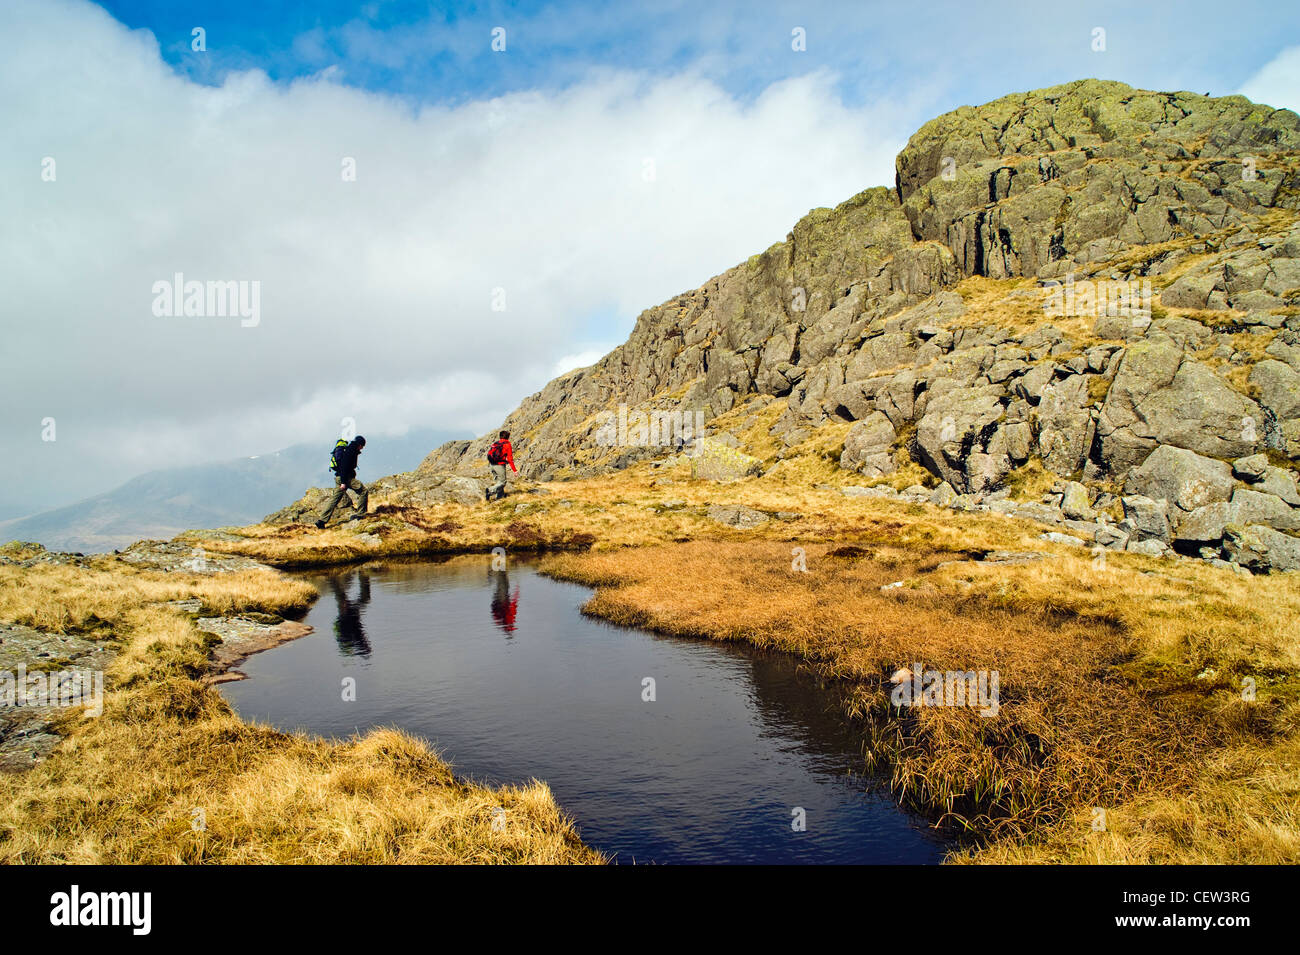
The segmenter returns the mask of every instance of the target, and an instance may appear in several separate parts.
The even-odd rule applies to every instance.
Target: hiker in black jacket
[[[355,518],[365,515],[368,509],[368,490],[356,477],[356,473],[359,454],[366,444],[364,437],[358,435],[347,444],[336,448],[332,456],[334,470],[338,480],[338,486],[329,504],[316,523],[316,528],[324,528],[326,523],[349,489],[358,495]]]

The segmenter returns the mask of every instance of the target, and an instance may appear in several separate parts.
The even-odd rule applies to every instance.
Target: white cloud
[[[23,462],[26,483],[87,494],[145,469],[262,451],[332,434],[344,414],[375,434],[417,426],[484,431],[563,366],[591,363],[591,342],[623,340],[639,311],[692,287],[780,239],[809,207],[839,203],[864,187],[892,183],[892,159],[906,134],[895,113],[844,107],[827,72],[787,80],[744,104],[698,74],[655,77],[605,70],[559,92],[518,92],[486,102],[416,109],[398,99],[342,86],[332,71],[282,86],[256,71],[231,74],[220,87],[199,86],[162,63],[152,34],[129,30],[89,3],[20,1],[0,4],[0,113],[7,143],[0,157],[7,209],[0,221],[0,259],[6,262],[3,371],[9,409],[0,438]],[[261,323],[244,329],[235,318],[155,318],[151,285],[178,272],[197,280],[244,279],[261,282]],[[58,449],[40,443],[40,421],[48,414],[59,421]],[[341,181],[344,157],[356,159],[357,181]],[[44,156],[56,160],[57,180],[40,180]],[[494,289],[504,289],[505,312],[492,310]]]
[[[1285,48],[1243,84],[1239,92],[1253,101],[1275,107],[1300,111],[1300,45]]]
[[[564,356],[556,361],[551,368],[551,378],[557,377],[568,372],[592,365],[607,354],[615,345],[589,348]]]

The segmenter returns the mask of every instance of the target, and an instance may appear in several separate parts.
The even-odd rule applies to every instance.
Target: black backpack
[[[337,456],[340,450],[348,446],[348,442],[343,439],[339,439],[331,451],[330,456],[330,471],[337,475],[339,470],[339,463]]]
[[[490,464],[499,465],[506,463],[506,458],[502,447],[505,439],[497,439],[490,447],[487,454],[487,459]]]

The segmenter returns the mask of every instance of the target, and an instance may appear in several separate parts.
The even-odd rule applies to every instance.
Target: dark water
[[[542,576],[517,563],[507,573],[492,573],[484,563],[383,565],[309,578],[323,594],[306,619],[315,633],[245,661],[247,680],[224,685],[222,691],[242,715],[287,729],[302,728],[323,736],[342,737],[377,726],[394,725],[430,741],[461,775],[492,784],[544,779],[587,843],[626,862],[825,863],[937,863],[943,845],[923,824],[904,813],[871,781],[853,773],[862,765],[860,740],[839,713],[834,696],[787,657],[733,645],[657,636],[583,617],[578,610],[591,591]],[[342,680],[355,677],[356,701],[343,701]],[[645,678],[654,679],[654,702],[643,701]],[[805,831],[792,829],[796,808],[804,810]]]

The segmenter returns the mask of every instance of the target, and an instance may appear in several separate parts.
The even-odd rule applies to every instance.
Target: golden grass
[[[445,502],[420,508],[386,505],[382,494],[371,495],[376,509],[358,524],[319,531],[308,525],[255,525],[240,529],[237,541],[202,539],[208,551],[248,556],[284,568],[321,566],[389,557],[489,552],[498,545],[515,552],[610,550],[703,538],[832,540],[840,531],[858,529],[887,515],[907,517],[896,528],[909,540],[958,549],[1043,545],[1036,539],[1042,528],[1028,522],[958,514],[928,505],[904,505],[892,501],[846,498],[838,487],[867,482],[816,454],[789,458],[772,475],[724,484],[690,478],[689,462],[656,470],[646,463],[614,475],[540,485],[547,494],[513,494],[503,501],[471,506]],[[706,516],[710,504],[745,505],[768,511],[799,514],[795,519],[770,522],[755,531],[732,530]],[[902,478],[910,483],[921,474],[913,469]],[[362,532],[372,534],[378,542],[360,537]]]
[[[377,731],[345,743],[333,743],[243,723],[215,690],[201,681],[213,637],[200,633],[190,617],[159,602],[198,597],[205,613],[282,612],[306,606],[316,593],[306,584],[263,570],[204,577],[139,570],[107,557],[82,570],[66,566],[0,567],[0,619],[54,631],[82,633],[112,641],[119,650],[107,673],[108,690],[101,718],[64,717],[67,738],[48,760],[21,774],[0,777],[0,863],[263,863],[598,862],[600,856],[582,845],[543,783],[491,789],[460,781],[422,742],[395,730]]]
[[[1173,565],[1131,555],[1108,555],[1104,566],[1076,553],[1025,565],[950,562],[954,555],[884,523],[832,545],[806,545],[808,574],[792,571],[790,544],[701,541],[621,552],[552,556],[543,566],[548,572],[600,588],[585,610],[608,619],[676,634],[748,642],[797,654],[856,687],[854,711],[872,730],[874,761],[890,768],[899,798],[965,829],[980,841],[964,861],[1295,862],[1300,838],[1296,809],[1300,682],[1300,593],[1294,577],[1247,580],[1200,565]],[[896,668],[917,662],[936,670],[998,670],[1002,710],[992,719],[963,708],[927,707],[899,715],[888,705],[887,678]],[[1091,831],[1094,806],[1108,810],[1104,840]],[[1256,682],[1257,701],[1245,703],[1239,686],[1247,676]]]

